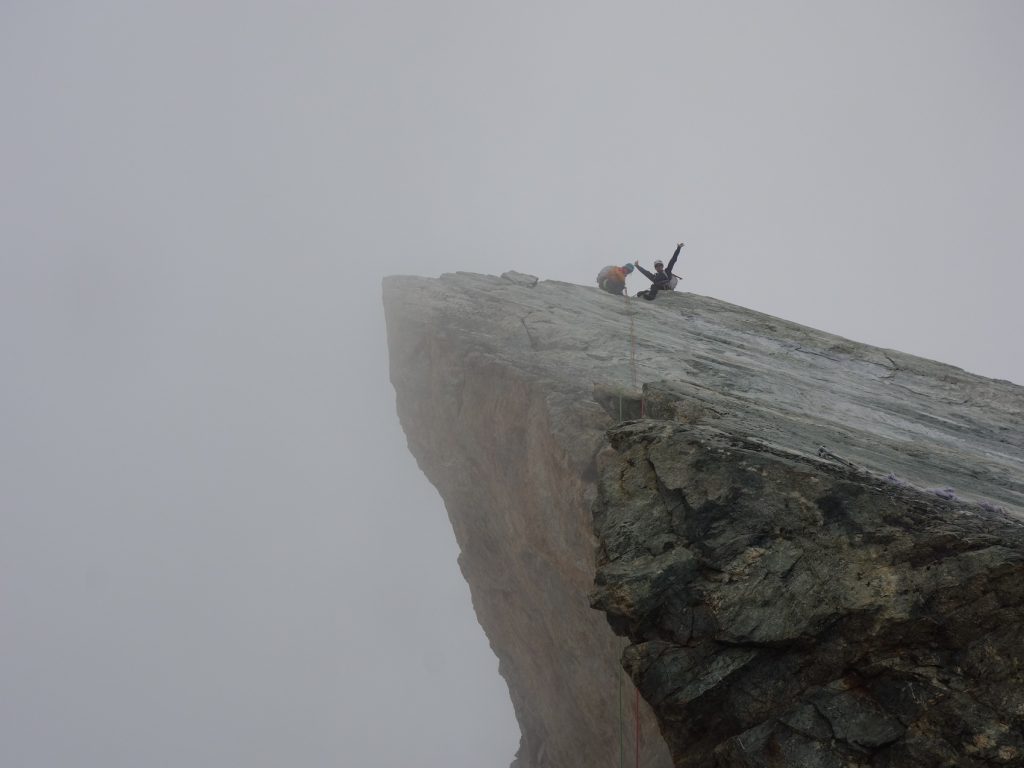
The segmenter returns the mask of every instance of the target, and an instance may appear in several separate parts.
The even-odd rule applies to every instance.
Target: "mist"
[[[0,403],[0,594],[2,601],[0,763],[12,766],[505,766],[512,760],[519,736],[497,663],[474,618],[444,507],[407,452],[389,383],[380,284],[384,275],[519,271],[588,286],[602,265],[667,258],[681,239],[680,287],[853,338],[1022,384],[1019,219],[1024,202],[1022,5],[1013,2],[777,3],[508,4],[456,2],[131,3],[7,3],[0,11],[0,168],[0,343],[4,364]]]

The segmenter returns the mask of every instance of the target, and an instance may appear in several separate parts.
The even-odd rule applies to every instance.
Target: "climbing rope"
[[[635,768],[640,768],[640,744],[641,740],[640,717],[640,695],[639,690],[637,687],[635,697],[634,715],[635,723],[635,753],[636,757]]]
[[[638,380],[636,358],[635,314],[631,304],[628,292],[624,294],[626,302],[627,312],[629,316],[630,328],[630,365],[633,389],[637,389]]]
[[[630,298],[627,290],[624,294],[630,326],[630,365],[632,385],[634,390],[638,389],[638,377],[636,351],[637,346],[635,326],[635,312],[631,305]],[[641,391],[640,403],[641,418],[645,418],[645,400]]]
[[[617,668],[618,696],[619,754],[619,768],[625,768],[625,716],[623,702],[623,669]],[[635,696],[633,705],[635,768],[640,768],[640,747],[642,740],[640,717],[640,694],[639,689],[635,689]]]
[[[622,691],[622,672],[619,668],[617,671],[618,687],[619,730],[619,768],[624,768],[624,729],[623,714]]]

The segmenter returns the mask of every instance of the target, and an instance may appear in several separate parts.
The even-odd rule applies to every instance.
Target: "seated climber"
[[[678,277],[673,274],[673,268],[684,243],[679,242],[666,268],[661,259],[654,261],[655,273],[651,273],[639,265],[638,261],[634,262],[635,266],[652,282],[652,288],[638,292],[636,295],[652,301],[660,290],[674,290],[678,282]]]
[[[600,271],[597,276],[597,283],[600,288],[605,291],[617,295],[622,295],[625,290],[626,277],[634,270],[634,265],[628,263],[620,267],[618,266],[607,266]]]

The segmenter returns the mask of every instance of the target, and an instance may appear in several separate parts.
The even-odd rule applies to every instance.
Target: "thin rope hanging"
[[[636,389],[638,385],[638,380],[636,356],[635,313],[632,306],[627,292],[625,296],[630,325],[630,368],[633,388]]]
[[[635,697],[634,713],[635,721],[635,768],[640,768],[640,747],[641,737],[640,714],[640,693],[637,687]]]
[[[622,669],[617,669],[618,691],[619,727],[619,768],[624,768],[624,723],[623,712],[622,689]]]
[[[630,366],[632,386],[634,390],[639,389],[638,380],[638,372],[636,350],[637,346],[635,324],[635,312],[631,304],[628,292],[624,294],[630,326]],[[645,418],[645,399],[641,391],[640,398],[640,414],[641,418]]]

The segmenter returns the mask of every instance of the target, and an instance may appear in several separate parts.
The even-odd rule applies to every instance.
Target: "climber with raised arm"
[[[678,277],[673,274],[673,269],[684,243],[679,242],[666,268],[663,262],[659,259],[654,262],[655,273],[651,273],[640,265],[638,261],[634,263],[641,273],[651,280],[652,284],[651,288],[635,294],[652,301],[660,290],[674,290],[678,282]]]
[[[604,268],[599,272],[596,279],[599,287],[605,291],[617,295],[624,295],[626,278],[634,269],[634,265],[628,263],[620,267],[612,265]]]

